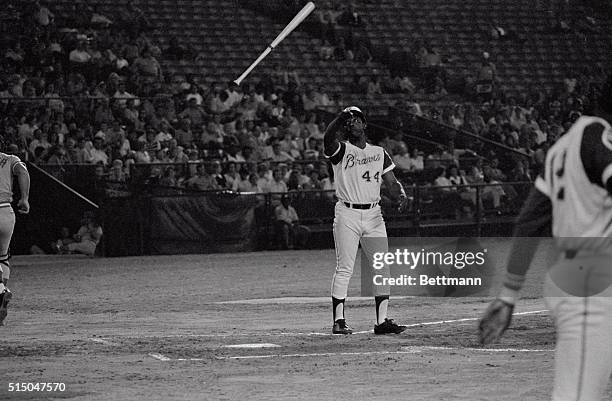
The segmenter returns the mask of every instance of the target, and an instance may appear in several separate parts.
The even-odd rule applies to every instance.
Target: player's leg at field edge
[[[557,338],[555,358],[555,374],[552,401],[596,401],[602,398],[612,372],[612,338],[610,334],[612,330],[612,290],[609,288],[596,296],[582,297],[571,295],[563,291],[548,276],[545,282],[545,298],[548,306],[555,319]],[[580,263],[577,258],[573,263]],[[576,264],[576,268],[583,267]],[[607,263],[605,256],[603,262]]]

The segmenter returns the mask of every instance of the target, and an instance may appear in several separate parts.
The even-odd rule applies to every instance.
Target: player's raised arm
[[[351,118],[351,114],[344,110],[327,126],[324,136],[324,155],[329,158],[334,162],[333,158],[341,152],[341,144],[337,136],[338,131],[345,125],[346,121]]]

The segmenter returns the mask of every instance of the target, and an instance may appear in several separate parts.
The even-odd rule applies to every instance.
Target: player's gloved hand
[[[480,320],[478,328],[479,330],[478,337],[481,344],[486,345],[497,341],[509,326],[510,325],[514,308],[514,304],[498,298],[491,302],[484,315]]]
[[[21,198],[23,199],[20,199],[17,206],[18,212],[24,214],[28,214],[30,209],[30,206],[28,201],[29,200]]]
[[[401,193],[399,197],[399,201],[398,210],[401,213],[407,210],[409,206],[412,199],[408,197],[405,193]]]
[[[338,116],[340,120],[344,123],[350,120],[353,116],[353,114],[346,108],[340,112]]]

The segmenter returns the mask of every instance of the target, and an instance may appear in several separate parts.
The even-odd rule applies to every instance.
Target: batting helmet
[[[364,113],[358,107],[354,106],[349,106],[342,111],[347,112],[353,117],[357,117],[361,119],[365,126],[367,123]]]

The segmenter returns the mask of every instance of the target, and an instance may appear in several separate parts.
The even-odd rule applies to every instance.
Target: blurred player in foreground
[[[612,371],[612,131],[612,75],[604,86],[594,116],[582,116],[574,124],[550,149],[546,157],[544,172],[538,177],[518,219],[503,288],[497,299],[491,303],[479,325],[480,343],[487,344],[498,339],[510,324],[513,309],[537,245],[532,237],[545,236],[552,222],[552,235],[560,252],[559,260],[548,270],[544,288],[545,299],[554,318],[557,332],[553,401],[596,401],[602,398]]]
[[[30,208],[29,203],[30,176],[24,163],[16,156],[3,153],[0,152],[0,268],[2,275],[2,282],[0,282],[0,325],[2,325],[7,315],[7,308],[12,295],[7,286],[10,276],[9,253],[9,247],[15,223],[15,216],[11,204],[13,197],[13,179],[16,175],[20,189],[21,197],[18,203],[18,212],[25,214],[29,213]]]
[[[333,230],[337,263],[332,283],[333,326],[332,333],[337,334],[352,334],[352,329],[347,325],[344,312],[344,305],[348,290],[349,281],[352,275],[358,248],[360,242],[370,263],[374,252],[387,252],[388,248],[386,228],[379,203],[380,199],[380,188],[383,181],[399,204],[402,211],[407,203],[407,198],[402,186],[393,174],[394,163],[385,150],[381,147],[367,143],[365,134],[366,118],[359,108],[353,106],[345,109],[327,127],[324,137],[324,154],[332,163],[335,180],[334,184],[338,201],[335,207]],[[377,322],[374,327],[374,334],[399,334],[407,328],[387,318],[387,312],[390,290],[387,286],[374,286]],[[341,140],[336,136],[340,128],[344,128],[349,140]],[[384,272],[388,276],[388,267]]]

